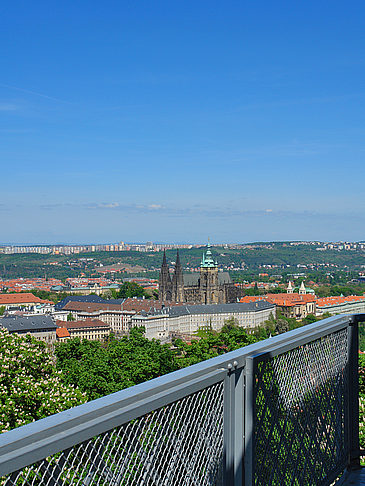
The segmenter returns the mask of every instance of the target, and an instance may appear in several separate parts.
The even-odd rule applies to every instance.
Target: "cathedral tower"
[[[218,264],[213,259],[210,245],[208,242],[208,247],[207,252],[203,256],[201,264],[200,273],[200,298],[202,303],[205,304],[220,303],[218,276]]]
[[[182,268],[180,260],[179,251],[177,250],[176,262],[175,267],[175,271],[172,280],[172,301],[181,303],[184,302],[184,281]]]
[[[162,302],[167,301],[172,301],[172,286],[169,269],[166,258],[166,253],[164,249],[163,261],[160,272],[159,281],[159,298]]]

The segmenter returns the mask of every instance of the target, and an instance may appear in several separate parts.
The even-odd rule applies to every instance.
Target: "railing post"
[[[246,358],[245,375],[245,387],[244,410],[244,484],[246,486],[252,486],[254,483],[254,471],[253,467],[254,455],[254,414],[255,410],[254,389],[254,360],[251,356]]]
[[[234,362],[228,366],[228,373],[225,379],[224,386],[224,461],[223,482],[224,486],[243,486],[244,434],[244,380],[243,367],[236,369],[237,363]]]
[[[353,316],[348,329],[349,347],[349,377],[348,381],[349,397],[348,405],[349,407],[349,422],[348,426],[349,436],[349,468],[360,466],[359,447],[359,396],[358,357],[359,348],[358,327],[358,318]]]

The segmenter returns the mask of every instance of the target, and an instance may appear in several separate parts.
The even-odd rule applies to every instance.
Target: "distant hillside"
[[[76,276],[83,272],[86,276],[97,275],[109,268],[116,268],[122,270],[121,274],[136,275],[146,272],[156,274],[160,267],[162,259],[162,252],[147,252],[127,251],[125,252],[105,252],[85,253],[69,256],[57,255],[22,254],[8,255],[0,255],[0,278],[33,277],[49,277],[64,278]],[[274,266],[272,272],[276,273],[300,271],[300,265],[335,265],[334,269],[339,269],[351,271],[359,271],[365,263],[365,250],[330,250],[318,251],[315,245],[302,245],[292,246],[287,243],[254,243],[242,248],[235,248],[213,247],[212,252],[220,267],[225,269],[238,268],[253,272],[259,272],[265,266]],[[180,256],[183,267],[195,268],[199,267],[205,247],[180,250]],[[166,250],[168,262],[172,265],[176,257],[176,250]]]

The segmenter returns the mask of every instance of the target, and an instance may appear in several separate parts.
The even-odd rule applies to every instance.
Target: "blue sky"
[[[127,241],[204,242],[209,235],[213,242],[236,242],[291,239],[352,240],[365,239],[364,155],[365,59],[364,2],[314,1],[303,2],[205,1],[81,1],[6,1],[0,3],[0,145],[1,179],[0,206],[1,242],[36,243]]]

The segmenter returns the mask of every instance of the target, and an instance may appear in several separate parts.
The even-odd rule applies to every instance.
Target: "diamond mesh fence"
[[[348,365],[347,330],[344,329],[275,357],[258,362],[254,386],[255,401],[254,422],[254,482],[256,486],[282,485],[305,486],[331,484],[326,480],[342,465],[346,465],[348,449],[346,427],[347,363]]]
[[[205,486],[222,485],[223,440],[223,381],[132,421],[54,455],[1,479],[0,484],[6,486],[56,485],[109,486]]]

